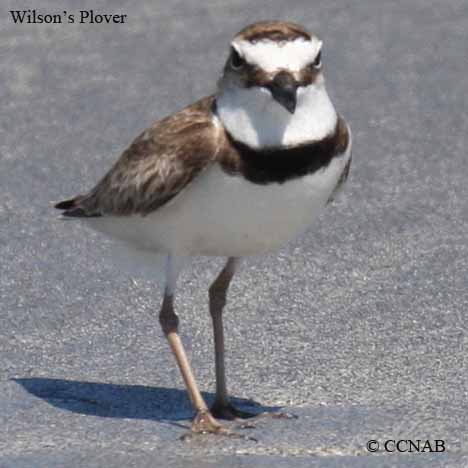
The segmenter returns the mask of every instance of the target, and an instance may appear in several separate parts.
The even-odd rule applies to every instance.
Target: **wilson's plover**
[[[286,22],[259,22],[244,28],[231,42],[229,56],[218,84],[217,92],[168,117],[156,122],[135,140],[98,184],[90,192],[56,204],[64,216],[82,219],[93,228],[138,248],[167,255],[166,284],[159,319],[179,366],[196,413],[192,426],[193,432],[229,433],[213,416],[231,419],[248,415],[232,406],[228,396],[225,377],[222,314],[228,288],[242,257],[277,249],[306,230],[346,180],[351,162],[351,133],[345,121],[336,111],[327,94],[322,68],[322,42],[299,25]],[[178,333],[178,319],[173,306],[177,277],[185,258],[198,255],[223,256],[228,258],[224,268],[209,289],[210,309],[214,330],[216,365],[216,400],[210,411],[198,388]]]

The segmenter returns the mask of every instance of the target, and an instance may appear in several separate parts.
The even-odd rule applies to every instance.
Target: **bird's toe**
[[[193,420],[190,433],[186,434],[180,438],[183,440],[187,440],[192,439],[195,435],[208,434],[221,435],[241,439],[257,442],[257,439],[234,432],[226,428],[217,421],[213,416],[210,411],[203,410],[198,412]]]
[[[231,403],[223,403],[215,402],[211,408],[211,412],[217,419],[231,420],[246,419],[253,418],[259,415],[258,413],[244,411],[237,408]]]

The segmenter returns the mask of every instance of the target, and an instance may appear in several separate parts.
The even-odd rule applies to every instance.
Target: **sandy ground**
[[[300,467],[468,467],[466,279],[468,260],[467,68],[468,4],[465,0],[363,1],[205,1],[106,1],[99,2],[101,12],[129,14],[126,24],[14,25],[7,11],[19,3],[5,0],[0,19],[0,355],[0,467],[7,467]],[[208,437],[181,442],[192,415],[182,382],[156,319],[162,292],[156,278],[125,271],[110,260],[110,242],[79,224],[58,222],[48,203],[91,187],[138,132],[155,120],[214,90],[230,38],[246,23],[265,18],[288,18],[307,25],[324,40],[324,64],[331,96],[354,130],[354,164],[346,192],[323,216],[314,229],[273,256],[250,259],[234,281],[226,314],[229,388],[247,409],[252,399],[269,411],[282,407],[299,416],[293,420],[259,419],[256,428],[245,431],[259,442]],[[213,345],[205,291],[221,265],[220,260],[197,259],[181,278],[177,305],[182,320],[182,335],[201,386],[208,400],[214,397]],[[366,443],[370,440],[445,440],[445,453],[368,453]],[[74,1],[42,1],[35,7],[45,12],[79,12]],[[83,1],[79,8],[93,8],[95,2]]]

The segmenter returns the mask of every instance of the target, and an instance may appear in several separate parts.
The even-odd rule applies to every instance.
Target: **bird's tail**
[[[80,204],[83,199],[82,195],[70,199],[64,200],[54,204],[54,208],[62,211],[62,216],[69,217],[77,217],[81,218],[86,217],[86,218],[93,217],[98,217],[102,215],[95,213],[91,213],[85,210],[83,206]]]

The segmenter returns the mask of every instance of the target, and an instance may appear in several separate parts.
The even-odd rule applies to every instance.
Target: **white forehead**
[[[301,38],[291,41],[280,42],[269,40],[262,40],[254,43],[244,40],[236,40],[232,42],[232,45],[245,60],[252,65],[256,65],[267,72],[272,72],[279,69],[287,69],[293,71],[299,71],[315,59],[322,46],[322,42],[314,36],[309,41]]]

